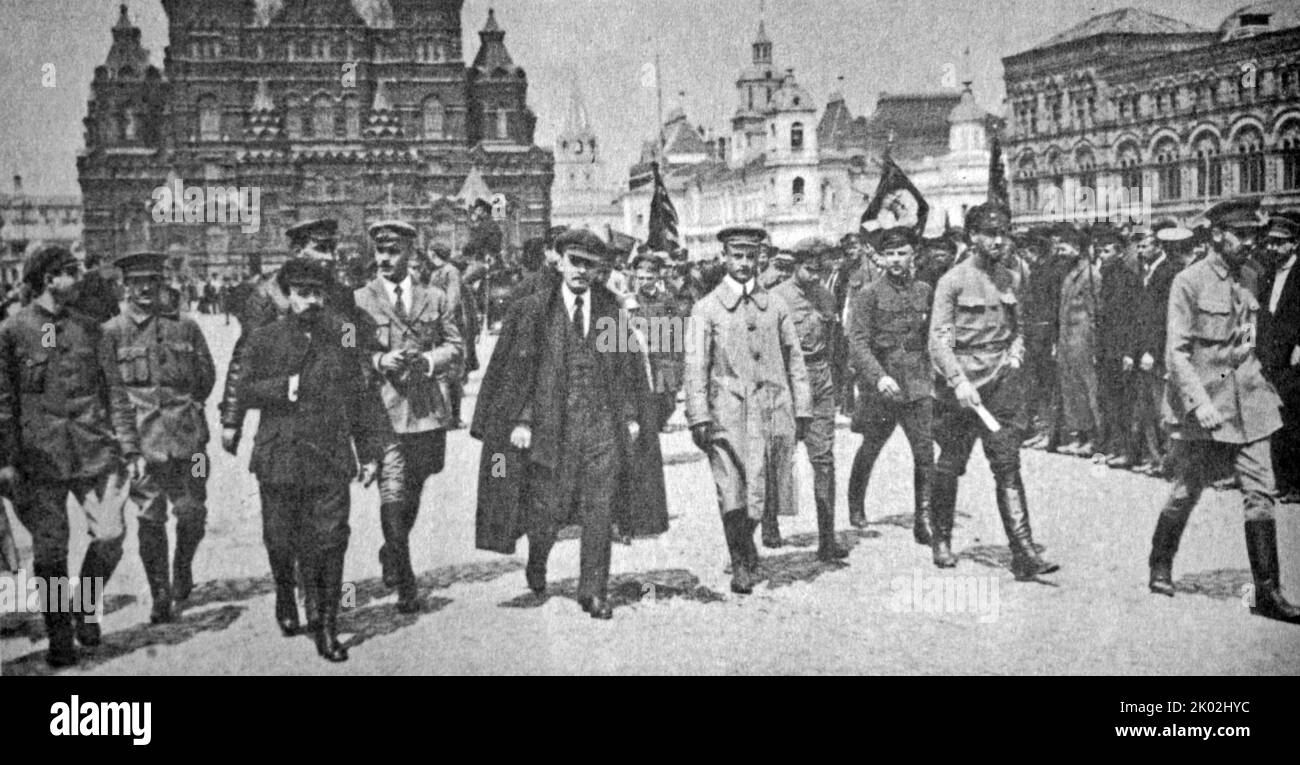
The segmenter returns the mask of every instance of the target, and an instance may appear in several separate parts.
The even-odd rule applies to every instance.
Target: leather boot
[[[954,520],[958,480],[957,476],[943,472],[935,471],[932,475],[933,480],[931,504],[932,531],[931,546],[934,565],[939,568],[955,568],[958,562],[951,550],[951,538]]]
[[[275,588],[275,619],[284,637],[291,637],[298,634],[300,630],[299,616],[295,596],[295,558],[291,551],[268,551],[268,555]]]
[[[74,593],[74,599],[80,604],[80,608],[74,609],[73,616],[76,638],[83,647],[96,647],[100,645],[102,638],[100,626],[97,620],[87,620],[84,615],[91,614],[97,615],[99,610],[99,600],[117,562],[100,542],[92,542],[85,553],[80,575],[80,582],[86,584],[94,583],[98,579],[98,584],[91,584],[92,590],[89,599],[79,592]]]
[[[750,572],[749,555],[745,539],[747,535],[752,545],[752,532],[749,519],[744,511],[733,511],[723,516],[723,528],[732,564],[731,592],[739,594],[750,594],[754,586]]]
[[[1281,593],[1276,536],[1276,524],[1274,519],[1245,521],[1245,534],[1255,591],[1254,604],[1250,610],[1254,614],[1291,623],[1300,623],[1300,607],[1288,602]]]
[[[189,599],[193,589],[192,565],[199,544],[206,534],[203,524],[191,523],[178,523],[176,534],[176,546],[173,564],[173,596],[176,601],[185,601]]]
[[[1160,515],[1152,539],[1149,560],[1150,575],[1149,588],[1152,593],[1173,597],[1175,592],[1172,576],[1172,563],[1179,546],[1180,539],[1189,517],[1188,512],[1178,512],[1179,508],[1176,500],[1171,499]]]
[[[931,468],[915,468],[914,473],[914,524],[913,528],[914,540],[917,544],[929,546],[932,541],[932,522],[931,513],[933,472]]]
[[[1015,471],[995,477],[997,504],[1012,554],[1012,571],[1018,581],[1031,581],[1040,575],[1050,573],[1059,569],[1059,565],[1042,559],[1038,554],[1033,543],[1024,488],[1019,471]]]
[[[161,624],[173,621],[172,604],[172,591],[169,579],[169,560],[167,531],[165,525],[141,520],[138,526],[139,552],[152,597],[151,624]]]
[[[818,531],[818,546],[817,557],[820,562],[832,562],[842,560],[849,557],[849,551],[843,548],[838,544],[835,533],[833,495],[829,489],[821,492],[815,492],[815,500]],[[827,483],[832,479],[824,475],[815,475]]]
[[[760,522],[749,519],[747,509],[740,511],[744,524],[738,523],[738,528],[742,530],[745,556],[745,564],[752,581],[756,584],[760,577],[760,559],[758,549],[754,539]]]
[[[342,590],[343,564],[346,547],[340,547],[320,553],[314,554],[309,570],[313,575],[312,583],[307,586],[317,588],[320,607],[320,626],[315,633],[316,647],[319,655],[331,662],[342,662],[348,660],[348,652],[338,641],[337,622]]]
[[[761,523],[761,536],[763,546],[773,549],[781,548],[784,543],[780,533],[778,517],[778,506],[769,498],[766,503]]]
[[[847,498],[849,510],[849,522],[852,527],[859,529],[867,528],[868,524],[865,512],[865,498],[869,476],[865,464],[865,459],[858,458],[863,450],[859,447],[852,464],[848,481]]]
[[[400,552],[396,541],[403,538],[403,520],[406,514],[404,504],[397,502],[386,502],[381,505],[380,512],[381,528],[385,542],[380,548],[379,557],[381,567],[383,584],[390,588],[397,588],[402,582],[403,567]]]
[[[72,614],[65,611],[56,611],[46,610],[43,616],[48,642],[46,661],[50,667],[59,668],[75,665],[78,661],[78,656],[74,641],[74,634]]]

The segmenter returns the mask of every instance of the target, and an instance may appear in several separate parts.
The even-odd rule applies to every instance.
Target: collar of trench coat
[[[742,294],[729,287],[725,289],[717,289],[713,293],[720,305],[729,312],[733,312],[741,302]],[[749,295],[751,299],[759,310],[766,311],[768,304],[768,292],[755,279],[751,282],[754,286]]]

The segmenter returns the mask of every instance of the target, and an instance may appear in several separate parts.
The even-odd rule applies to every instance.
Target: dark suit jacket
[[[262,410],[249,469],[263,482],[318,485],[350,482],[356,475],[358,458],[364,463],[378,461],[387,442],[392,439],[392,431],[376,390],[366,382],[364,351],[341,341],[345,334],[356,331],[338,316],[327,312],[310,337],[296,317],[289,315],[253,332],[244,350],[245,369],[239,396],[243,406]],[[289,378],[300,374],[297,401],[289,401]]]
[[[1300,409],[1300,367],[1290,366],[1292,350],[1300,343],[1300,262],[1292,266],[1279,300],[1276,313],[1269,313],[1268,308],[1277,271],[1269,271],[1260,280],[1258,297],[1260,304],[1257,332],[1257,354],[1264,368],[1265,374],[1277,388],[1288,410]]]
[[[1101,304],[1097,320],[1097,349],[1099,358],[1115,360],[1131,355],[1137,344],[1137,330],[1142,289],[1141,278],[1128,267],[1120,257],[1102,267],[1099,287]]]
[[[480,388],[470,434],[484,443],[479,469],[476,547],[509,554],[526,527],[528,463],[547,469],[556,468],[561,449],[565,395],[562,336],[558,336],[550,319],[553,302],[561,300],[559,279],[535,291],[511,305]],[[643,354],[615,348],[601,351],[598,344],[598,362],[606,400],[620,425],[632,419],[640,424],[641,435],[635,444],[628,444],[626,428],[618,427],[619,451],[627,457],[619,486],[632,482],[637,500],[633,507],[614,508],[622,531],[635,535],[659,533],[667,529],[667,514],[657,429],[657,409],[650,395]],[[616,296],[603,287],[591,288],[591,333],[600,333],[603,327],[618,326],[619,309]],[[519,422],[529,422],[533,433],[530,451],[522,453],[509,444],[510,433]]]
[[[1147,284],[1143,288],[1138,316],[1137,347],[1133,357],[1137,362],[1144,353],[1149,353],[1155,361],[1157,368],[1163,368],[1165,351],[1169,296],[1172,283],[1179,270],[1179,266],[1167,257],[1156,268]]]

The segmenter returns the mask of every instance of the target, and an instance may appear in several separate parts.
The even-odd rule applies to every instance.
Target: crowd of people
[[[612,619],[608,588],[613,543],[668,530],[661,436],[681,401],[692,442],[704,453],[714,482],[733,593],[748,594],[765,575],[754,534],[769,548],[781,547],[780,517],[795,512],[794,447],[802,441],[812,463],[819,560],[834,565],[849,557],[836,538],[835,418],[846,413],[860,439],[848,478],[848,522],[867,526],[867,488],[877,456],[900,426],[910,445],[914,479],[913,536],[940,569],[957,566],[951,540],[960,481],[975,443],[983,442],[1016,579],[1032,581],[1059,570],[1034,541],[1020,459],[1022,446],[1036,447],[1172,479],[1152,540],[1150,590],[1173,596],[1172,561],[1189,514],[1207,485],[1223,477],[1241,485],[1257,613],[1294,622],[1300,612],[1280,595],[1274,504],[1295,499],[1300,322],[1294,266],[1300,216],[1236,200],[1207,209],[1199,226],[1056,225],[1013,230],[1009,211],[996,201],[973,207],[959,229],[929,240],[905,225],[866,230],[833,243],[813,238],[777,249],[762,228],[736,225],[720,231],[721,257],[702,259],[645,248],[622,254],[588,230],[556,228],[526,244],[476,402],[469,434],[482,442],[476,501],[476,547],[510,555],[527,536],[526,584],[539,599],[548,596],[548,557],[562,527],[582,525],[578,603],[593,619]],[[457,252],[403,220],[378,221],[369,227],[370,257],[339,258],[337,221],[321,218],[286,228],[292,254],[279,270],[237,284],[240,333],[225,378],[220,408],[220,446],[236,455],[249,409],[261,411],[249,466],[258,483],[277,625],[285,636],[309,633],[327,661],[347,660],[337,623],[349,535],[350,482],[378,483],[382,579],[405,614],[422,608],[409,546],[429,478],[444,470],[448,431],[460,427],[463,384],[475,368],[487,263]],[[23,289],[0,325],[0,486],[32,537],[35,574],[50,583],[68,579],[68,496],[85,512],[92,540],[81,566],[82,581],[107,581],[121,559],[127,501],[139,508],[137,528],[155,624],[173,621],[195,588],[193,564],[205,532],[208,426],[203,410],[217,380],[213,359],[161,252],[118,257],[119,286],[60,247],[45,247],[27,258]],[[100,625],[53,592],[44,615],[52,667],[77,663],[77,648],[100,644]],[[658,330],[629,343],[607,341],[630,317]],[[169,505],[177,519],[173,543],[165,527]],[[6,564],[17,566],[12,545],[0,544]]]

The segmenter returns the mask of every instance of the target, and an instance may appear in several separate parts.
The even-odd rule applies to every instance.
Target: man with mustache
[[[50,584],[51,603],[45,603],[44,618],[49,645],[45,661],[53,667],[69,666],[78,660],[73,638],[88,648],[101,643],[99,622],[84,619],[85,608],[73,614],[63,590],[68,576],[69,519],[66,500],[71,493],[83,510],[91,540],[79,571],[83,581],[101,580],[89,599],[73,594],[74,601],[98,609],[103,586],[120,562],[125,526],[123,512],[129,481],[143,477],[146,462],[140,452],[135,416],[120,377],[116,359],[108,353],[95,319],[68,308],[76,301],[83,267],[65,247],[47,246],[34,252],[24,265],[23,280],[32,290],[33,300],[0,325],[0,484],[10,492],[18,519],[32,535],[35,574]]]
[[[419,284],[410,271],[416,234],[415,228],[399,220],[374,223],[369,229],[378,276],[354,293],[357,306],[371,317],[376,331],[376,348],[371,354],[371,367],[381,380],[380,392],[396,438],[385,453],[385,467],[379,478],[381,525],[385,542],[379,553],[384,585],[398,589],[398,612],[415,614],[419,609],[416,579],[410,562],[409,537],[418,514],[422,489],[428,477],[443,471],[447,430],[454,420],[448,393],[451,375],[459,375],[463,345],[453,300],[438,287]]]
[[[204,407],[216,381],[213,360],[197,323],[180,315],[176,307],[163,302],[165,253],[141,252],[122,256],[115,263],[122,273],[128,300],[123,311],[103,325],[104,341],[115,360],[136,415],[141,450],[148,463],[147,478],[133,487],[132,497],[140,508],[138,528],[139,551],[152,596],[151,621],[156,624],[173,621],[172,602],[185,602],[193,588],[192,561],[205,533],[208,461],[206,451],[209,434]],[[177,519],[174,561],[170,560],[166,520],[169,500]]]
[[[938,392],[934,432],[939,451],[932,499],[934,554],[936,565],[953,565],[950,548],[959,477],[963,475],[976,439],[981,441],[994,478],[997,505],[1012,554],[1012,572],[1018,580],[1033,580],[1060,567],[1041,558],[1034,546],[1020,464],[1021,435],[1027,424],[1022,366],[1024,350],[1016,274],[1003,264],[1009,256],[1010,212],[1000,204],[986,203],[971,208],[964,222],[972,254],[938,280],[930,327],[929,350],[933,366],[945,383]]]
[[[276,276],[291,309],[285,317],[254,331],[248,342],[245,379],[241,383],[240,399],[248,408],[262,411],[249,467],[259,480],[264,539],[276,584],[276,621],[288,636],[297,625],[297,611],[293,596],[293,562],[296,557],[303,587],[318,610],[317,622],[311,623],[318,653],[331,663],[347,660],[347,650],[338,642],[337,621],[342,591],[344,559],[349,538],[350,482],[358,476],[357,463],[361,461],[360,481],[367,486],[374,478],[392,428],[379,407],[378,394],[366,381],[364,351],[345,339],[357,329],[323,303],[332,278],[323,264],[300,258],[287,262]]]
[[[709,457],[732,566],[731,591],[740,594],[750,594],[759,576],[759,558],[753,537],[770,501],[781,507],[794,507],[792,454],[813,416],[812,399],[798,331],[786,302],[773,297],[758,284],[756,266],[766,232],[758,227],[738,226],[724,229],[717,235],[724,248],[725,278],[694,305],[685,365],[685,402],[693,442]]]

